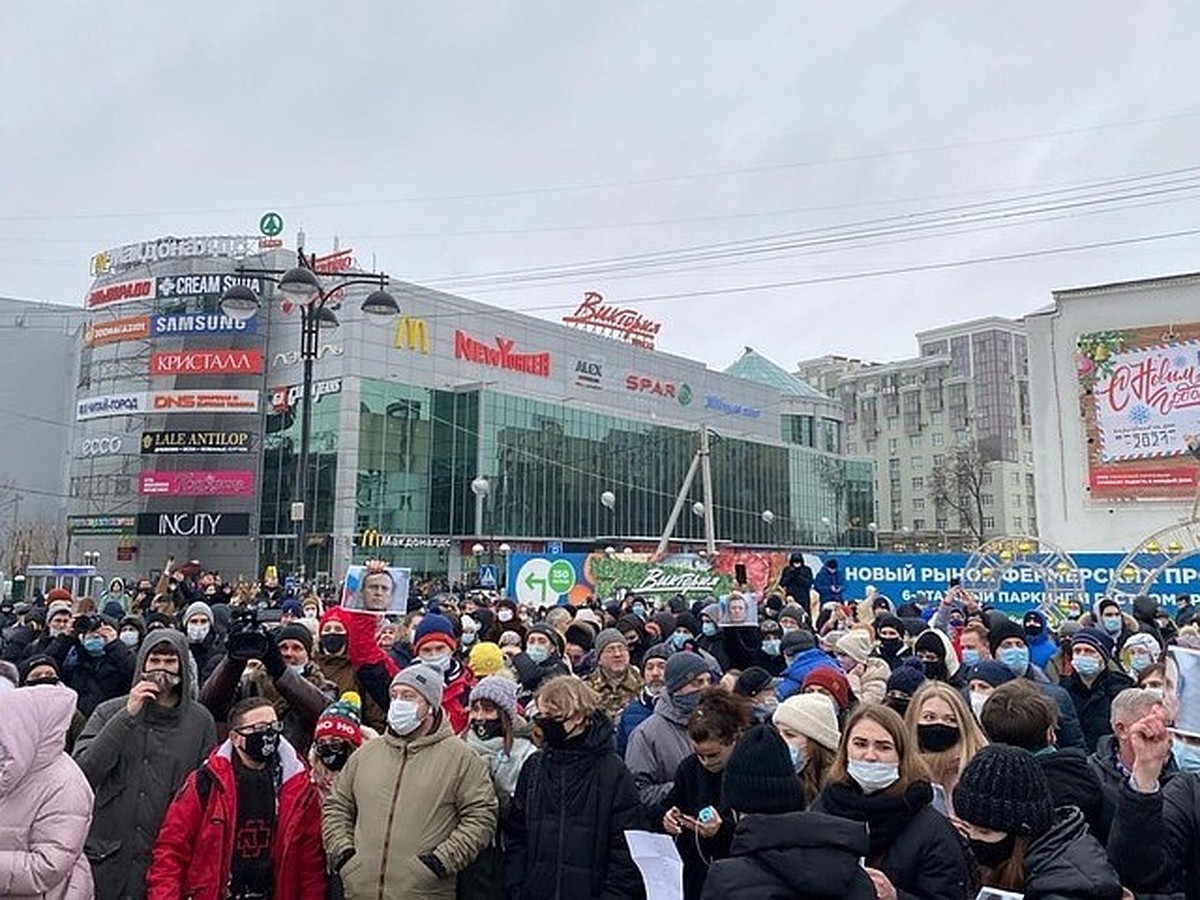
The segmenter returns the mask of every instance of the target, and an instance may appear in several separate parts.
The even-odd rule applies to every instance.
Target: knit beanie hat
[[[539,634],[545,636],[553,645],[556,649],[557,654],[561,656],[565,650],[565,641],[563,635],[558,630],[544,622],[539,622],[529,628],[528,634]]]
[[[863,663],[870,657],[872,650],[872,642],[869,634],[861,630],[852,630],[838,641],[836,647],[837,651],[852,658],[856,663]]]
[[[704,659],[697,654],[687,651],[682,651],[673,654],[668,658],[665,670],[665,685],[669,694],[673,694],[685,686],[699,675],[708,672],[708,667]]]
[[[794,604],[788,604],[781,609],[777,619],[781,621],[786,618],[792,619],[802,630],[808,621],[808,617],[801,606]]]
[[[720,607],[718,603],[711,603],[704,606],[701,611],[700,615],[715,624],[720,622]]]
[[[898,616],[890,613],[877,615],[874,620],[874,626],[877,634],[884,628],[894,628],[902,639],[905,632],[904,624]]]
[[[314,736],[314,742],[325,738],[341,738],[358,748],[362,743],[361,720],[361,699],[357,693],[351,691],[343,693],[339,699],[325,708],[317,721]]]
[[[814,649],[816,645],[815,638],[811,631],[801,628],[783,635],[781,642],[781,653],[786,656],[797,654]]]
[[[70,607],[73,603],[73,599],[71,593],[65,589],[60,587],[56,587],[47,592],[45,599],[48,605],[51,606],[57,602],[64,602]],[[50,614],[48,611],[48,618]]]
[[[1016,675],[1004,664],[991,660],[982,660],[973,667],[967,670],[966,675],[967,680],[980,680],[995,688],[1016,679]]]
[[[433,707],[441,707],[444,684],[442,672],[433,666],[423,663],[415,663],[399,672],[391,681],[391,687],[401,684],[408,685],[424,698]]]
[[[599,631],[603,628],[603,623],[596,611],[588,607],[582,607],[575,610],[574,621],[578,623],[585,623],[593,627],[594,633]]]
[[[1112,659],[1113,647],[1112,638],[1105,632],[1097,628],[1087,627],[1079,630],[1071,639],[1072,648],[1079,645],[1089,646],[1098,652],[1103,658],[1106,663]]]
[[[214,615],[210,605],[202,601],[195,601],[188,606],[184,614],[182,621],[185,627],[192,617],[198,615],[204,615],[208,620],[210,624],[214,623]]]
[[[522,637],[518,632],[510,630],[505,630],[501,635],[499,639],[499,647],[512,646],[521,647],[522,643]]]
[[[1001,643],[1005,640],[1012,638],[1018,638],[1025,642],[1026,636],[1022,625],[1006,617],[995,617],[989,629],[988,639],[992,655],[995,656]]]
[[[701,626],[697,618],[690,613],[684,612],[676,616],[674,624],[675,630],[683,628],[690,632],[693,637],[699,636],[702,632]]]
[[[934,630],[929,630],[922,633],[917,639],[914,646],[914,653],[924,652],[932,653],[944,662],[947,657],[945,644]]]
[[[735,683],[733,693],[740,696],[751,698],[770,686],[772,682],[772,677],[768,671],[760,667],[754,666],[746,669],[740,674]]]
[[[993,743],[980,750],[963,771],[953,793],[955,814],[972,825],[1007,833],[1040,836],[1050,829],[1053,819],[1054,807],[1049,785],[1040,765],[1028,751]]]
[[[471,704],[480,701],[489,701],[506,714],[511,723],[517,718],[517,686],[515,682],[509,679],[493,675],[484,678],[471,690],[469,700]]]
[[[299,623],[291,623],[281,628],[276,632],[275,639],[277,645],[286,640],[294,640],[301,643],[305,647],[306,653],[311,655],[313,648],[313,633],[308,627]]]
[[[787,744],[771,726],[755,725],[742,736],[726,764],[722,779],[722,799],[724,804],[742,814],[778,814],[800,811],[805,808],[805,796],[799,779],[796,775]]]
[[[454,627],[450,620],[441,615],[431,613],[424,616],[418,625],[413,638],[413,647],[414,653],[419,653],[423,644],[434,642],[441,642],[449,646],[452,650],[457,649],[457,642],[454,635]]]
[[[802,684],[802,690],[806,691],[813,686],[820,687],[829,692],[837,703],[840,712],[850,708],[850,688],[848,680],[841,671],[830,666],[822,665],[812,670],[805,678]]]
[[[786,726],[832,751],[836,751],[840,741],[840,735],[835,704],[828,696],[812,693],[791,695],[775,711],[772,717],[772,723]]]
[[[25,685],[29,674],[33,669],[43,666],[51,667],[54,671],[56,677],[61,677],[61,667],[57,660],[46,654],[36,654],[21,662],[18,668],[19,687]]]
[[[668,660],[671,656],[673,652],[672,648],[665,643],[660,642],[649,647],[643,657],[643,667],[647,660],[656,659]]]
[[[1162,648],[1154,636],[1148,633],[1139,633],[1130,637],[1122,647],[1122,658],[1127,660],[1130,655],[1130,651],[1139,649],[1149,654],[1153,663],[1158,663],[1162,653]]]
[[[601,656],[606,648],[613,644],[619,644],[627,647],[627,641],[623,634],[618,630],[614,628],[607,628],[602,630],[596,638],[594,643],[594,647],[597,657]]]
[[[887,692],[891,694],[895,692],[911,697],[926,679],[922,664],[914,657],[908,657],[890,674],[887,683]]]
[[[468,659],[470,669],[479,677],[493,675],[504,667],[504,656],[499,646],[492,642],[481,642],[472,647]]]
[[[66,591],[56,588],[49,593],[53,595],[56,591],[67,595],[65,599],[61,597],[49,603],[47,608],[45,617],[47,621],[55,615],[61,612],[73,613],[73,605]]]

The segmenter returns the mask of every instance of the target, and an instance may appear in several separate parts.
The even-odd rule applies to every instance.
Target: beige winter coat
[[[498,803],[485,762],[464,742],[456,738],[443,716],[433,734],[409,741],[390,733],[368,742],[354,752],[337,778],[322,811],[322,836],[328,860],[335,861],[348,849],[356,851],[341,870],[346,900],[453,900],[457,874],[491,843],[496,828]],[[441,880],[417,857],[433,853],[449,874]]]

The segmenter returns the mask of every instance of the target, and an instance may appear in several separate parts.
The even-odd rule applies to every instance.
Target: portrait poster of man
[[[719,627],[745,627],[758,626],[757,599],[753,594],[747,593],[734,592],[720,599],[719,604],[720,612]]]
[[[379,615],[403,615],[407,610],[411,569],[390,567],[381,562],[373,561],[363,565],[352,565],[347,570],[342,592],[342,608],[350,611],[363,612]]]

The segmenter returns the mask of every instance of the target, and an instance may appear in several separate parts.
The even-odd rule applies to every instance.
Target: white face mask
[[[187,634],[190,643],[199,643],[203,642],[210,632],[210,626],[207,622],[202,624],[189,624],[187,627]]]
[[[971,708],[978,720],[981,716],[983,707],[990,695],[975,691],[970,691],[970,700]]]
[[[421,721],[418,715],[418,703],[401,699],[393,699],[390,703],[387,715],[388,725],[398,735],[405,736],[416,730],[419,726]]]
[[[847,771],[850,776],[859,786],[865,794],[872,794],[886,789],[895,783],[899,778],[899,769],[898,764],[890,763],[849,760],[847,764]]]
[[[443,672],[447,671],[450,666],[451,655],[448,653],[427,657],[422,657],[420,661]]]
[[[502,608],[497,611],[497,617],[500,622],[508,622],[513,619],[513,615],[512,611],[506,608]]]
[[[137,646],[139,640],[139,636],[138,632],[132,630],[120,632],[119,637],[122,643],[131,648]]]

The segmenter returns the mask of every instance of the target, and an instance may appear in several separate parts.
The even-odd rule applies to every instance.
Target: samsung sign
[[[156,315],[151,317],[151,337],[157,337],[184,334],[256,334],[256,316],[241,321],[222,314],[198,314]]]

